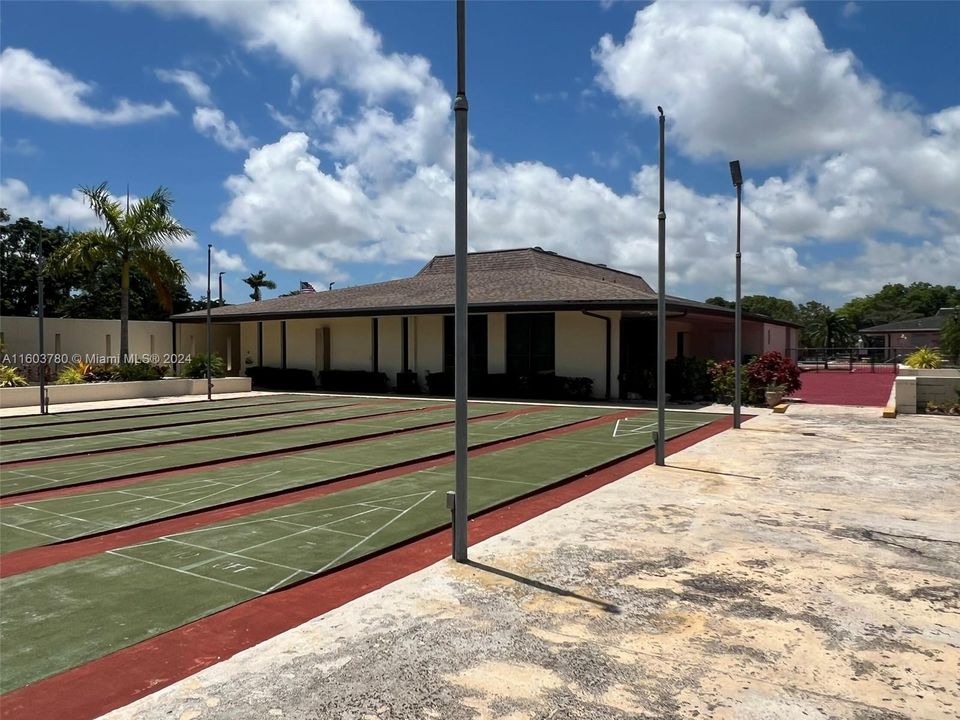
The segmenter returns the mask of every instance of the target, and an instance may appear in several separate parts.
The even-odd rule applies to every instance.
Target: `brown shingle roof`
[[[472,253],[468,255],[468,299],[473,311],[511,310],[632,308],[652,311],[656,305],[656,294],[641,276],[563,256],[537,248]],[[211,309],[212,320],[222,322],[332,316],[452,312],[454,303],[454,255],[435,256],[413,277],[335,290],[301,294]],[[699,314],[733,316],[732,310],[668,295],[667,304],[669,312],[695,311]],[[198,322],[205,320],[206,310],[173,315],[172,320]],[[796,324],[744,313],[745,318],[792,326]]]
[[[468,257],[468,292],[470,305],[487,306],[583,302],[589,304],[606,301],[652,300],[656,297],[649,285],[639,276],[533,248],[527,249],[471,253]],[[307,293],[212,309],[214,319],[235,320],[267,316],[342,314],[353,312],[452,307],[454,300],[454,256],[436,256],[413,277],[317,293]],[[193,320],[205,317],[205,310],[172,316],[176,320]]]

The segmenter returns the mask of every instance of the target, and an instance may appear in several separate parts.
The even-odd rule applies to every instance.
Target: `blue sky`
[[[668,291],[696,299],[732,294],[734,201],[726,162],[739,157],[746,177],[744,226],[745,290],[838,304],[890,282],[960,283],[960,50],[960,4],[944,2],[693,3],[468,2],[468,88],[471,140],[471,246],[476,250],[534,245],[656,277],[656,104],[668,114]],[[192,275],[195,295],[205,287],[205,245],[213,242],[229,302],[246,300],[245,275],[263,268],[284,292],[302,280],[343,286],[409,275],[434,254],[452,251],[452,112],[455,64],[454,3],[242,2],[12,2],[3,3],[0,120],[3,207],[48,223],[83,227],[92,221],[75,188],[107,180],[115,193],[147,194],[162,183],[174,192],[177,216],[197,233],[193,242],[174,249]]]

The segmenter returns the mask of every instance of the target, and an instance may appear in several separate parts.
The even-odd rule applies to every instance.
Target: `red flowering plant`
[[[789,394],[801,388],[800,369],[795,362],[778,352],[773,351],[754,358],[747,366],[748,383],[751,389],[761,395],[765,389],[775,386]]]

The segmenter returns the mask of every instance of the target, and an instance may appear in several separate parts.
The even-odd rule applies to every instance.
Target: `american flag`
[[[316,289],[308,282],[300,281],[300,293],[311,293],[316,292]]]

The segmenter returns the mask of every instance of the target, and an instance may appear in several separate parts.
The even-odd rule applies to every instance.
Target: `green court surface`
[[[310,407],[297,405],[296,411],[276,413],[263,417],[242,417],[199,424],[171,424],[167,426],[138,430],[114,431],[106,434],[3,446],[0,450],[4,464],[20,461],[63,455],[99,452],[129,448],[148,447],[153,444],[229,435],[252,430],[269,430],[291,427],[341,418],[347,418],[417,409],[430,404],[423,402],[375,402]]]
[[[159,447],[154,449],[148,447],[115,453],[59,459],[16,467],[0,468],[0,496],[35,490],[72,485],[141,473],[162,471],[202,463],[233,460],[260,453],[283,451],[318,443],[352,439],[374,434],[415,428],[454,420],[454,411],[452,407],[383,417],[373,417],[308,427],[282,429],[245,436],[220,438]],[[491,404],[476,404],[469,407],[471,417],[504,413],[517,407]]]
[[[101,410],[86,410],[57,412],[55,407],[52,413],[45,415],[30,415],[6,418],[0,418],[0,429],[5,430],[15,428],[38,427],[74,423],[83,423],[93,420],[124,418],[145,418],[156,415],[179,414],[194,412],[202,412],[215,408],[266,405],[302,400],[312,396],[305,394],[271,394],[260,396],[221,399],[216,397],[211,401],[202,400],[121,407]]]
[[[202,468],[170,478],[149,479],[114,490],[85,490],[63,497],[8,505],[0,509],[0,553],[33,547],[136,524],[365,472],[450,451],[453,446],[453,428],[445,428],[374,439],[362,443],[322,448],[279,457],[254,461],[241,466]],[[585,408],[557,408],[508,417],[477,421],[470,425],[469,439],[471,447],[598,417],[603,411]]]
[[[282,416],[288,414],[297,414],[304,411],[355,404],[364,401],[348,398],[305,398],[299,401],[268,405],[261,404],[253,407],[219,407],[182,414],[128,418],[92,420],[79,424],[75,423],[24,428],[3,428],[0,440],[6,452],[6,444],[23,443],[42,443],[44,447],[56,445],[56,438],[81,433],[89,437],[126,431],[138,426],[148,429],[170,426],[186,426],[196,423],[210,423],[218,420],[222,421],[257,416]]]
[[[8,691],[136,643],[228,607],[317,574],[446,524],[450,519],[443,497],[453,486],[453,466],[447,465],[384,480],[85,558],[5,578],[0,583],[4,600],[1,693]],[[650,446],[655,417],[632,412],[625,419],[540,439],[473,458],[470,464],[470,511],[476,512],[538,490]],[[720,416],[693,413],[668,413],[668,436],[674,436],[705,425]]]

